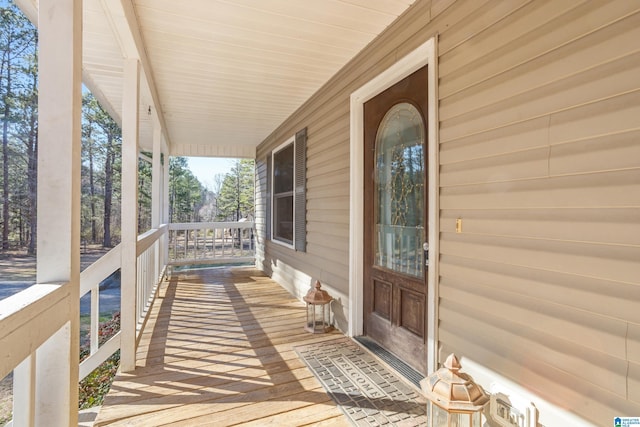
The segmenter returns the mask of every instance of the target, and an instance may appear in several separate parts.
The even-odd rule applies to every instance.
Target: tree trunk
[[[91,233],[92,237],[91,239],[92,243],[96,243],[97,239],[97,227],[96,212],[94,171],[93,148],[93,144],[91,141],[92,134],[90,129],[87,137],[89,141],[88,146],[89,168],[90,201],[91,221]]]
[[[29,219],[30,229],[28,247],[28,253],[31,255],[35,255],[36,251],[37,229],[37,170],[38,148],[37,117],[35,112],[31,116],[28,155],[28,182],[29,204]]]
[[[4,113],[2,142],[3,162],[3,202],[2,217],[3,221],[2,240],[2,250],[9,250],[9,162],[8,158],[9,154],[8,145],[8,128],[10,113],[11,113],[10,108],[11,78],[10,55],[8,52],[7,68],[6,89],[4,103]]]

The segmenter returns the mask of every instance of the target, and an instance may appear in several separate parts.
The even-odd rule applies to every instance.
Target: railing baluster
[[[90,354],[92,355],[96,353],[98,349],[99,343],[99,339],[98,335],[99,331],[99,283],[96,283],[91,290],[90,318]]]
[[[187,259],[188,257],[188,230],[184,230],[184,258]]]
[[[169,225],[170,233],[169,237],[173,242],[174,250],[169,252],[168,265],[198,263],[244,261],[253,261],[255,254],[255,246],[253,242],[253,222],[223,222],[219,223],[174,223]],[[181,237],[184,242],[184,250],[177,251]]]
[[[194,232],[194,252],[193,259],[196,260],[198,259],[198,254],[199,244],[198,246],[199,240],[199,231],[200,230],[196,229],[192,232]]]

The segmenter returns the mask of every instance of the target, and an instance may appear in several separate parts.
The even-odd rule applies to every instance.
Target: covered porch
[[[380,324],[388,326],[378,337],[414,336],[423,373],[434,371],[450,352],[463,356],[464,369],[493,396],[484,416],[495,425],[513,425],[510,414],[521,414],[519,426],[609,425],[614,417],[636,416],[640,411],[640,221],[640,85],[640,6],[626,0],[591,1],[341,0],[189,0],[14,0],[39,29],[37,284],[0,303],[0,377],[14,371],[14,426],[76,426],[79,380],[115,351],[120,350],[122,375],[108,400],[132,403],[106,406],[99,423],[127,419],[114,413],[131,409],[132,423],[145,414],[181,415],[182,400],[195,402],[189,422],[213,411],[234,412],[238,422],[259,422],[242,415],[263,397],[284,413],[329,408],[311,377],[297,377],[288,341],[304,337],[297,318],[261,318],[264,306],[290,314],[303,312],[298,304],[265,291],[264,302],[251,292],[268,281],[244,270],[223,287],[212,277],[174,276],[170,267],[231,257],[203,226],[169,224],[168,158],[172,156],[230,157],[255,159],[255,225],[253,252],[243,255],[299,300],[317,278],[335,298],[333,324],[350,337],[367,336]],[[121,244],[94,266],[80,273],[81,101],[84,83],[122,128]],[[421,226],[399,217],[398,224],[425,231],[427,239],[398,239],[386,246],[365,213],[381,212],[372,201],[389,188],[365,186],[380,170],[374,148],[381,125],[405,96],[399,91],[367,126],[370,102],[407,84],[420,70],[422,119],[406,122],[399,129],[423,129],[415,139],[398,138],[395,177],[413,169],[416,181],[396,180],[397,201],[378,203],[378,208],[403,207],[417,191],[424,202]],[[119,268],[122,276],[121,332],[104,344],[92,339],[90,357],[79,364],[79,299],[91,292],[93,312],[99,313],[98,283]],[[152,163],[152,225],[147,233],[138,232],[138,162],[141,155]],[[220,310],[205,321],[230,320],[229,329],[195,344],[202,313]],[[406,168],[411,140],[421,147],[420,168]],[[272,390],[297,390],[295,402],[260,392],[267,383]],[[423,257],[409,287],[405,266]],[[283,371],[282,376],[258,349],[267,347]],[[379,248],[408,255],[387,263]],[[391,280],[370,274],[383,268],[394,274]],[[184,330],[182,318],[194,322],[193,330]],[[172,297],[171,316],[161,311]],[[172,364],[192,370],[174,374]],[[92,314],[92,332],[97,333],[97,318]],[[152,374],[169,376],[156,383]]]
[[[336,339],[341,333],[310,334],[303,329],[305,318],[304,305],[254,267],[201,267],[178,270],[160,285],[158,295],[150,311],[149,320],[142,332],[134,370],[117,376],[95,422],[95,426],[112,425],[307,425],[345,426],[350,424],[294,350],[294,346]]]
[[[285,2],[193,2],[189,7],[175,2],[76,0],[14,0],[39,30],[39,130],[37,284],[0,302],[0,348],[5,349],[0,360],[0,377],[14,371],[14,426],[70,426],[78,424],[78,382],[118,350],[121,355],[121,373],[97,422],[102,425],[143,421],[148,426],[155,415],[165,423],[182,421],[183,405],[191,403],[185,422],[217,412],[230,422],[271,421],[278,414],[341,426],[346,421],[309,371],[302,367],[291,349],[294,344],[332,338],[312,336],[302,330],[304,306],[255,270],[215,270],[223,275],[172,275],[173,266],[255,260],[256,252],[254,237],[227,245],[215,241],[216,229],[237,230],[237,237],[254,228],[254,223],[202,224],[169,224],[169,156],[192,156],[255,158],[256,148],[277,126],[297,109],[336,72],[410,6],[412,1],[381,1],[373,7],[357,0],[290,8]],[[96,263],[80,273],[81,99],[84,84],[122,128],[121,243]],[[121,331],[105,343],[99,343],[99,283],[118,269],[121,273]],[[141,155],[152,163],[152,222],[150,231],[138,233],[138,161]],[[91,294],[91,352],[79,365],[79,300]]]

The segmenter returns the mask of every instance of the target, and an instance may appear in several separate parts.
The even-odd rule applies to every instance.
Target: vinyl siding
[[[418,1],[258,147],[258,182],[264,182],[266,154],[298,129],[308,126],[307,196],[308,253],[295,253],[267,242],[262,261],[265,269],[296,281],[296,272],[325,281],[334,290],[348,296],[349,264],[349,95],[433,35],[438,34],[440,206],[439,331],[440,362],[451,352],[470,357],[484,367],[516,383],[555,406],[577,414],[596,425],[608,426],[615,415],[640,415],[640,2],[627,0],[595,1],[488,1],[468,0]],[[344,330],[347,303],[343,302],[336,316]],[[455,233],[456,218],[462,218],[463,233]],[[549,415],[541,411],[540,423]]]

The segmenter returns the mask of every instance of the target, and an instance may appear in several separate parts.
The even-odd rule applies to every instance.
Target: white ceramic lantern
[[[420,382],[421,387],[428,400],[427,407],[428,427],[482,427],[482,411],[489,399],[482,388],[474,382],[470,375],[459,372],[461,367],[456,356],[452,353],[446,360],[443,367]]]

